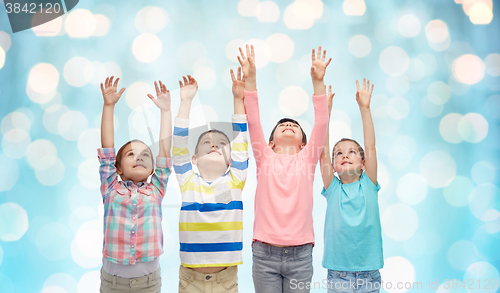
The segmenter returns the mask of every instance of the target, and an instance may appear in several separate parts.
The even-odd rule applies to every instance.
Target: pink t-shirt
[[[313,184],[315,169],[323,148],[327,130],[328,118],[326,94],[319,96],[313,96],[313,100],[315,115],[315,123],[310,137],[307,144],[299,153],[292,155],[276,154],[268,145],[268,141],[265,139],[260,121],[257,92],[244,92],[244,99],[247,113],[249,133],[257,168],[257,185],[255,199],[255,215],[253,240],[279,245],[291,246],[309,243],[314,243],[314,236],[312,212],[313,208]]]

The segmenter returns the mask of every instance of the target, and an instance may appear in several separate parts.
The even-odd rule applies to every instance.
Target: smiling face
[[[200,168],[211,166],[218,169],[222,169],[226,170],[230,163],[230,143],[226,135],[217,131],[210,131],[200,136],[199,141],[196,147],[195,155],[193,157],[193,164],[197,165],[199,169]]]
[[[346,175],[361,175],[362,171],[365,167],[364,165],[364,161],[361,147],[355,142],[350,140],[342,140],[335,145],[333,151],[332,158],[333,156],[333,167],[335,171],[341,176]]]
[[[148,146],[143,143],[139,141],[132,141],[124,146],[120,153],[121,158],[119,162],[117,162],[117,172],[121,177],[123,181],[132,180],[136,185],[138,182],[147,181],[148,177],[152,174],[154,170],[153,163],[153,157],[151,151]]]
[[[280,147],[295,146],[299,151],[306,145],[307,141],[306,137],[302,130],[300,126],[294,119],[285,118],[280,120],[273,130],[269,140],[269,144],[271,148]]]

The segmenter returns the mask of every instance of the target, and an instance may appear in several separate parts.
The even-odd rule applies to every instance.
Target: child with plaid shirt
[[[132,292],[155,293],[161,291],[161,275],[159,263],[159,257],[163,252],[163,236],[161,224],[162,218],[161,205],[170,173],[171,122],[170,103],[170,94],[165,85],[160,82],[160,89],[155,81],[157,98],[148,95],[155,104],[161,111],[160,146],[155,169],[153,156],[149,147],[140,140],[132,140],[123,145],[115,156],[113,118],[114,107],[120,98],[125,88],[117,92],[118,77],[113,85],[113,77],[106,79],[105,88],[101,83],[101,88],[104,100],[101,128],[101,136],[102,148],[98,149],[98,154],[100,165],[101,190],[104,206],[104,222],[103,267],[101,271],[101,281],[100,292],[107,293],[114,292]],[[153,175],[149,184],[147,180],[150,175]],[[121,181],[117,180],[120,174]]]

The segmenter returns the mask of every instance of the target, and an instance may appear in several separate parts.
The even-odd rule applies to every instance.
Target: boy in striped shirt
[[[173,152],[173,164],[182,195],[182,204],[179,223],[180,257],[181,261],[179,276],[179,292],[238,292],[237,281],[237,265],[242,264],[242,221],[243,217],[242,202],[242,189],[246,180],[248,164],[247,124],[243,100],[244,82],[241,77],[241,71],[239,67],[237,80],[232,71],[234,103],[234,114],[232,118],[233,134],[233,144],[231,149],[229,138],[222,132],[214,129],[200,135],[194,154],[191,159],[188,149],[189,115],[192,100],[197,92],[197,82],[190,76],[180,83],[180,92],[181,102],[178,115],[174,123]],[[197,166],[200,174],[193,173],[192,164]]]

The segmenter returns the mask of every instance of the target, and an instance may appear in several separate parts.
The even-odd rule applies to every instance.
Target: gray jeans
[[[298,246],[286,247],[277,247],[257,241],[252,244],[253,259],[252,274],[256,293],[269,293],[282,292],[305,293],[311,291],[300,284],[304,285],[311,281],[313,275],[312,252],[313,247],[311,243]]]

